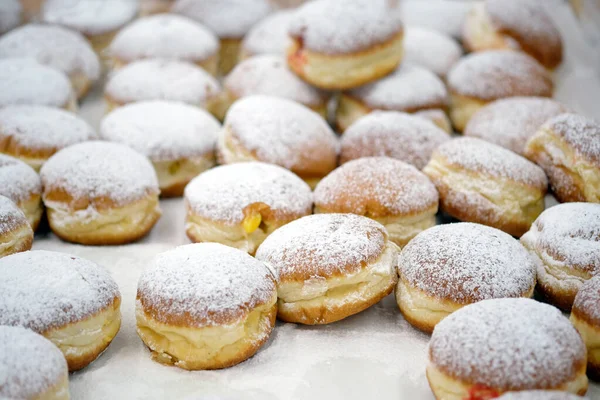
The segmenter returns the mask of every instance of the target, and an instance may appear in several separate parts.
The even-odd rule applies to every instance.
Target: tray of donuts
[[[5,0],[0,3],[0,399],[428,399],[451,400],[600,398],[600,270],[600,69],[597,44],[587,41],[569,2],[560,0],[351,0],[70,0]]]

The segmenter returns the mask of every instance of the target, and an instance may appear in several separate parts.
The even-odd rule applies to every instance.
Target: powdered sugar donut
[[[410,26],[405,29],[404,44],[404,56],[403,61],[409,63],[421,66],[433,72],[443,79],[453,66],[461,57],[463,53],[462,49],[455,39],[449,36],[437,31],[417,26]]]
[[[0,258],[15,253],[30,250],[33,240],[33,231],[27,219],[21,210],[17,207],[15,203],[6,197],[0,195]]]
[[[265,265],[244,252],[215,243],[185,245],[157,255],[150,267],[143,272],[138,283],[136,310],[137,333],[151,351],[153,359],[159,362],[190,370],[227,368],[252,357],[267,340],[275,324],[277,305],[277,292],[274,275]]]
[[[479,399],[495,397],[505,392],[539,389],[559,390],[582,395],[588,390],[588,380],[586,376],[586,349],[581,337],[565,317],[554,307],[528,299],[490,299],[466,306],[446,318],[436,326],[429,344],[429,363],[427,367],[427,375],[430,386],[436,397],[454,400],[469,398]]]
[[[468,1],[462,1],[458,2],[443,0],[411,1],[403,1],[391,0],[397,3],[397,9],[404,23],[409,26],[416,26],[437,31],[450,36],[456,39],[460,39],[463,25],[466,17],[472,7],[472,2]]]
[[[418,66],[404,64],[391,74],[373,83],[341,94],[336,115],[336,123],[341,132],[345,130],[361,117],[375,110],[399,111],[410,113],[417,113],[421,111],[437,111],[437,115],[428,114],[424,116],[433,116],[432,121],[449,133],[451,128],[447,117],[444,112],[448,105],[448,95],[445,85],[433,72]]]
[[[598,276],[587,280],[581,287],[575,298],[570,318],[571,321],[582,337],[588,350],[588,375],[595,380],[600,380],[600,282],[600,277]]]
[[[150,58],[172,59],[191,62],[201,67],[212,75],[216,75],[217,71],[219,46],[218,38],[210,31],[202,25],[184,17],[172,14],[161,14],[138,19],[122,29],[114,38],[107,50],[111,58],[113,67],[118,68],[133,61]]]
[[[399,258],[399,282],[396,292],[396,298],[400,309],[406,320],[417,328],[430,333],[440,321],[462,307],[485,299],[515,297],[532,297],[536,283],[536,268],[527,251],[520,243],[509,235],[496,229],[477,224],[467,223],[455,223],[433,227],[418,234],[403,250]]]
[[[104,268],[90,261],[67,254],[40,250],[19,253],[0,259],[0,325],[23,326],[41,334],[54,343],[63,352],[71,372],[83,368],[96,359],[108,346],[119,330],[121,321],[120,306],[121,298],[118,286]]]
[[[33,230],[35,231],[41,219],[43,208],[41,202],[41,197],[42,187],[40,178],[36,172],[29,166],[23,162],[15,158],[0,154],[0,195],[5,196],[15,203],[26,216]]]
[[[46,399],[69,400],[69,383],[67,363],[63,355],[57,347],[39,334],[25,328],[8,326],[0,326],[0,383],[0,397],[7,399]]]
[[[533,390],[531,391],[510,392],[498,397],[498,400],[581,400],[584,398],[567,392],[556,391],[552,390]]]
[[[155,171],[147,158],[125,145],[98,141],[90,141],[68,147],[56,153],[45,163],[40,172],[44,189],[43,200],[48,212],[48,221],[53,232],[62,239],[77,243],[94,245],[101,244],[120,244],[134,241],[147,234],[161,215],[158,203],[159,188]]]
[[[228,112],[218,139],[217,149],[221,162],[226,164],[245,161],[261,161],[279,165],[290,170],[302,178],[313,188],[323,176],[324,177],[337,166],[338,139],[323,118],[309,109],[293,101],[272,96],[255,95],[243,98],[234,103]]]
[[[108,114],[101,122],[100,135],[102,139],[128,145],[150,159],[156,172],[162,196],[182,196],[184,188],[191,179],[216,164],[214,150],[220,123],[208,113],[195,107],[180,103],[163,101],[144,101],[126,105]]]
[[[437,213],[439,197],[435,186],[424,174],[411,165],[388,157],[368,157],[351,161],[334,170],[319,183],[314,191],[315,213],[351,213],[365,216],[373,219],[385,226],[391,241],[401,247],[421,231],[435,225],[435,214]]]
[[[239,163],[215,168],[198,175],[185,189],[185,197],[187,210],[186,233],[191,240],[197,242],[218,242],[253,254],[266,237],[279,227],[312,212],[312,194],[308,185],[295,175],[283,168],[274,165],[257,162]]]
[[[302,78],[315,86],[325,89],[349,89],[375,80],[395,70],[402,58],[403,25],[397,14],[390,12],[386,0],[358,0],[350,2],[340,2],[336,0],[320,0],[307,3],[295,12],[289,26],[288,32],[293,42],[287,50],[289,67]]]
[[[0,34],[7,32],[20,24],[23,18],[23,8],[19,0],[4,0],[0,5]]]
[[[244,38],[241,44],[240,55],[240,60],[257,55],[266,54],[285,56],[287,48],[291,45],[291,41],[288,35],[288,29],[295,10],[281,10],[273,13],[266,17],[254,26],[247,34]]]

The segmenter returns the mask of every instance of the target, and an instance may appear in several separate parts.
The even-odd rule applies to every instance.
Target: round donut
[[[522,51],[534,58],[547,69],[554,69],[562,62],[562,42],[560,33],[550,16],[546,13],[544,1],[536,0],[486,0],[475,5],[467,17],[463,28],[462,41],[466,49],[472,52],[505,49]]]
[[[529,391],[511,392],[504,394],[497,398],[499,400],[582,400],[585,398],[566,392],[551,390],[533,390]]]
[[[589,118],[574,114],[562,114],[547,121],[527,143],[525,149],[525,156],[535,162],[543,168],[548,177],[552,191],[559,201],[564,202],[582,201],[600,203],[600,123]]]
[[[215,242],[224,244],[253,254],[266,237],[279,227],[312,212],[312,194],[309,186],[294,174],[285,169],[275,165],[256,162],[249,162],[217,167],[201,174],[189,183],[184,192],[187,211],[186,224],[186,234],[193,242]]]
[[[278,318],[284,321],[311,325],[332,323],[358,313],[377,303],[391,293],[397,282],[397,257],[398,247],[390,241],[384,226],[369,218],[351,214],[317,214],[304,217],[279,229],[269,236],[257,250],[256,258],[273,267],[278,275]]]
[[[436,188],[426,176],[414,167],[401,161],[386,157],[367,157],[348,162],[327,175],[316,187],[314,193],[315,213],[350,213],[369,217],[384,225],[389,235],[389,240],[402,247],[421,231],[435,225],[439,198]]]
[[[30,105],[14,105],[0,109],[0,152],[19,159],[38,171],[48,158],[61,149],[77,143],[95,139],[97,134],[86,121],[72,113],[54,107]]]
[[[553,82],[545,68],[529,56],[523,53],[507,50],[497,50],[470,54],[462,58],[449,72],[447,81],[450,94],[450,116],[455,129],[462,132],[475,112],[490,102],[503,98],[521,96],[529,96],[552,97],[553,89]]]
[[[41,199],[42,189],[42,185],[39,175],[29,166],[23,162],[15,158],[0,154],[0,195],[7,197],[24,213],[29,223],[34,231],[37,229],[43,213],[43,208]]]
[[[23,18],[23,8],[19,0],[4,0],[0,5],[0,35],[5,33],[16,27],[22,22]]]
[[[328,93],[311,86],[299,78],[288,67],[285,60],[282,56],[265,54],[256,56],[246,59],[238,64],[223,81],[224,93],[224,108],[228,107],[240,98],[252,95],[265,95],[286,98],[301,104],[320,114],[323,118],[327,118],[327,104],[330,97]]]
[[[197,65],[213,75],[217,74],[219,43],[218,38],[209,30],[202,25],[182,16],[171,14],[160,14],[139,19],[124,27],[114,38],[107,49],[113,68],[119,68],[133,61],[150,58],[157,58],[186,61]]]
[[[444,111],[448,105],[448,95],[445,85],[433,72],[421,67],[404,63],[398,69],[389,75],[375,82],[341,94],[336,114],[336,124],[339,130],[343,132],[359,119],[375,110],[398,111],[417,114],[423,111],[430,112],[423,116],[429,117],[434,123],[447,132],[451,132],[451,126]]]
[[[337,167],[338,140],[334,133],[322,117],[309,109],[293,101],[272,96],[256,95],[242,98],[232,105],[227,114],[218,139],[217,150],[220,163],[225,164],[247,161],[260,161],[279,165],[294,172],[314,188],[319,180]]]
[[[4,196],[0,195],[0,258],[19,252],[30,250],[33,242],[33,231],[26,217],[13,201]]]
[[[87,41],[78,33],[59,26],[35,24],[28,24],[3,35],[0,39],[0,58],[17,58],[22,57],[35,59],[40,63],[54,68],[65,73],[69,78],[78,98],[85,96],[93,85],[100,77],[101,68],[99,60]]]
[[[288,29],[295,10],[282,10],[273,13],[266,17],[254,26],[250,30],[245,36],[241,44],[240,55],[241,60],[257,55],[268,54],[285,56],[287,49],[291,44],[291,40],[288,35]]]
[[[527,251],[518,241],[509,235],[494,228],[472,223],[454,223],[432,227],[418,234],[403,250],[399,257],[398,265],[400,278],[396,291],[396,297],[399,308],[407,321],[420,330],[431,333],[439,322],[466,305],[493,298],[532,297],[536,283],[536,268]]]
[[[340,2],[336,0],[321,0],[306,3],[295,12],[289,24],[288,33],[292,41],[287,51],[287,59],[291,69],[310,84],[324,89],[339,90],[349,89],[371,82],[388,74],[398,66],[402,58],[403,48],[403,25],[398,15],[389,11],[385,0],[358,0],[350,2]]]
[[[244,252],[216,243],[184,245],[158,255],[140,277],[138,285],[136,307],[137,333],[150,350],[155,361],[189,370],[221,369],[235,365],[253,356],[267,340],[274,326],[277,312],[277,292],[275,279],[271,271],[263,264]]]
[[[69,381],[67,363],[61,351],[47,339],[31,330],[20,327],[6,326],[0,326],[0,370],[2,374],[0,381],[0,397],[4,399],[38,399],[69,400]]]
[[[582,395],[587,391],[588,381],[586,374],[586,348],[578,333],[557,308],[528,299],[504,298],[485,300],[467,306],[453,313],[437,325],[429,342],[427,376],[431,389],[436,397],[451,400],[494,398],[506,392],[539,389],[559,390]]]
[[[76,243],[92,245],[122,244],[135,241],[144,236],[149,232],[161,215],[158,202],[159,190],[156,174],[149,160],[145,157],[127,146],[121,144],[97,141],[90,141],[71,146],[56,153],[45,163],[40,172],[43,188],[43,200],[46,207],[50,227],[55,234],[64,240]]]
[[[600,380],[600,280],[600,276],[597,276],[585,282],[581,287],[575,298],[570,318],[571,321],[582,337],[588,350],[588,375],[596,381]]]
[[[464,135],[475,137],[497,144],[523,156],[526,143],[546,121],[568,111],[567,107],[552,99],[539,97],[512,97],[495,101],[483,107],[472,116],[465,128]]]
[[[411,1],[389,0],[397,3],[397,10],[400,14],[404,23],[408,26],[416,26],[436,31],[452,37],[455,39],[460,39],[463,25],[466,17],[472,7],[473,3],[469,1],[451,2],[443,0]]]
[[[119,288],[106,269],[90,261],[68,254],[40,250],[18,253],[0,259],[0,325],[24,326],[42,335],[54,343],[63,353],[67,361],[70,371],[80,370],[96,359],[109,345],[119,330],[121,321],[120,307],[121,299]]]
[[[526,159],[506,149],[480,139],[464,137],[446,142],[437,148],[423,171],[435,184],[440,194],[440,205],[442,210],[451,216],[465,222],[474,222],[497,228],[515,236],[522,236],[545,208],[544,198],[547,191],[548,182],[543,170]]]
[[[376,111],[360,119],[345,132],[341,139],[340,164],[362,157],[385,156],[397,159],[413,165],[421,170],[428,162],[434,149],[450,139],[449,135],[429,121],[422,118],[404,113],[392,111]]]
[[[417,26],[408,26],[405,31],[404,42],[404,55],[403,62],[409,63],[421,66],[433,72],[441,78],[444,79],[454,64],[461,58],[463,51],[461,47],[455,39],[441,32]]]

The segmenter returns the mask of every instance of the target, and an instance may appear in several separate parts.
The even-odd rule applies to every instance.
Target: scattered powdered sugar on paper
[[[27,200],[33,195],[41,195],[42,186],[39,175],[30,166],[15,158],[0,154],[0,194],[7,197],[16,203]]]
[[[286,50],[291,41],[288,35],[288,29],[295,10],[283,10],[274,13],[268,16],[255,25],[245,36],[242,43],[243,50],[252,55],[263,54],[273,54],[283,56],[286,54]]]
[[[589,322],[597,326],[600,326],[600,276],[597,276],[590,279],[583,284],[577,294],[573,306],[573,312],[582,316],[589,320]]]
[[[444,77],[455,63],[459,60],[463,53],[461,46],[452,38],[440,32],[417,26],[408,26],[405,31],[403,40],[404,46],[404,51],[402,63],[410,63],[424,67],[438,75]]]
[[[19,0],[3,0],[0,4],[0,35],[18,26],[21,21],[22,6]]]
[[[567,392],[550,390],[529,390],[531,391],[510,392],[506,393],[496,399],[500,400],[582,400],[583,398],[579,396]]]
[[[18,229],[24,225],[28,224],[28,220],[20,209],[16,205],[13,201],[8,198],[4,196],[0,195],[0,236]]]
[[[548,121],[543,127],[559,136],[575,149],[575,151],[587,159],[588,161],[600,166],[600,123],[590,118],[576,114],[563,114]]]

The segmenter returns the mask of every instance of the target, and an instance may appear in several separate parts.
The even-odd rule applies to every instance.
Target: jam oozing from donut
[[[261,211],[264,211],[270,207],[264,203],[255,203],[248,206],[243,210],[244,218],[242,224],[245,232],[249,234],[260,228],[263,221]]]
[[[288,57],[289,62],[292,66],[300,68],[307,63],[306,56],[304,50],[304,40],[302,36],[296,37],[297,43],[297,47],[294,53],[290,54]]]
[[[496,398],[500,396],[500,393],[493,389],[485,386],[477,384],[479,385],[475,385],[469,389],[468,397],[463,400],[487,400]]]

